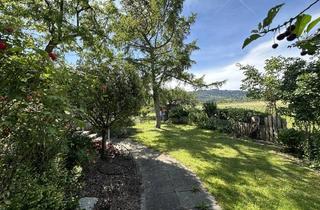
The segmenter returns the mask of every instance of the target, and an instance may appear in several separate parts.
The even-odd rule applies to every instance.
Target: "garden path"
[[[174,159],[164,154],[159,153],[140,144],[128,139],[120,142],[120,144],[128,149],[132,154],[135,159],[142,177],[142,187],[143,191],[141,197],[141,210],[192,210],[196,209],[205,210],[216,210],[221,209],[214,198],[203,188],[198,178],[191,172]]]

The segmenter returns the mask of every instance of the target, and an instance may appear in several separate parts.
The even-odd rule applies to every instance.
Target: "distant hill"
[[[247,100],[246,93],[245,91],[237,90],[223,90],[214,89],[210,90],[202,90],[194,91],[193,93],[195,94],[199,101],[204,102],[213,100],[218,102],[223,101],[240,101]]]

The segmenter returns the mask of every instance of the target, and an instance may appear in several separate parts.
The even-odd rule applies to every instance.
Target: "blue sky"
[[[192,12],[197,14],[197,18],[195,23],[192,27],[190,36],[187,41],[196,40],[200,49],[192,54],[192,59],[196,61],[189,71],[198,76],[205,75],[205,81],[209,83],[216,81],[227,80],[227,83],[220,89],[239,89],[243,76],[236,66],[237,63],[254,65],[263,71],[264,60],[273,56],[281,55],[286,57],[293,56],[299,56],[300,52],[296,49],[287,49],[288,43],[285,41],[279,42],[280,46],[274,51],[271,47],[273,40],[273,36],[269,35],[254,42],[245,49],[241,50],[242,44],[244,39],[249,36],[251,30],[256,28],[257,24],[266,16],[268,10],[274,6],[285,2],[285,4],[274,21],[275,25],[283,22],[296,15],[315,0],[185,0],[183,15],[190,15]],[[320,16],[320,3],[318,3],[307,12],[316,16]],[[73,64],[78,57],[72,53],[67,55],[67,60]],[[178,85],[187,89],[191,89],[176,81],[174,81],[167,85],[173,87]]]
[[[273,43],[271,34],[253,43],[243,50],[241,48],[243,41],[257,25],[266,15],[269,8],[281,3],[285,3],[284,7],[280,10],[279,14],[274,21],[274,23],[281,23],[299,12],[313,2],[309,0],[215,0],[186,0],[184,8],[184,15],[188,15],[192,12],[197,13],[197,18],[196,23],[192,26],[192,31],[188,39],[197,41],[200,50],[193,53],[192,58],[197,62],[190,70],[197,75],[206,75],[205,80],[209,82],[217,81],[227,79],[227,83],[221,89],[239,89],[240,82],[243,77],[241,73],[235,65],[236,63],[249,64],[253,64],[259,68],[263,67],[264,60],[272,56],[282,55],[287,56],[299,56],[299,51],[296,49],[288,49],[286,41],[280,42],[280,47],[274,51],[271,47]],[[309,12],[312,14],[320,14],[320,5],[318,2]]]

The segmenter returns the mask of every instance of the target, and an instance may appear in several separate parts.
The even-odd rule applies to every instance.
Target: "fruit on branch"
[[[301,51],[300,55],[303,56],[305,56],[308,52],[304,50],[302,51]]]
[[[284,39],[286,37],[285,34],[280,34],[275,38],[280,41]]]
[[[287,38],[287,41],[292,41],[296,39],[297,38],[296,34],[291,33]]]
[[[295,28],[295,25],[291,25],[285,30],[291,32],[295,30],[296,26]]]
[[[289,37],[287,36],[291,35],[291,31],[286,31],[283,33],[285,37]]]
[[[57,59],[57,55],[53,52],[49,52],[48,54],[51,59],[51,60],[55,61]]]
[[[275,42],[272,46],[273,49],[276,49],[279,45],[276,43]]]
[[[7,48],[7,44],[3,41],[0,40],[0,50],[5,50]]]

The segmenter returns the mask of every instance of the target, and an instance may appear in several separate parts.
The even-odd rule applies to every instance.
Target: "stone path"
[[[168,156],[155,151],[144,146],[136,142],[127,139],[117,143],[122,147],[127,148],[132,154],[138,166],[142,179],[141,210],[221,210],[215,199],[204,189],[198,177],[174,159]],[[81,134],[89,136],[93,141],[101,141],[101,137],[96,134],[92,134],[88,131],[82,131]]]
[[[143,190],[141,200],[141,210],[197,210],[195,209],[204,210],[216,210],[221,209],[211,195],[205,191],[197,177],[174,159],[150,149],[130,140],[124,140],[120,144],[130,150],[137,163],[140,172],[142,176],[142,185]]]

